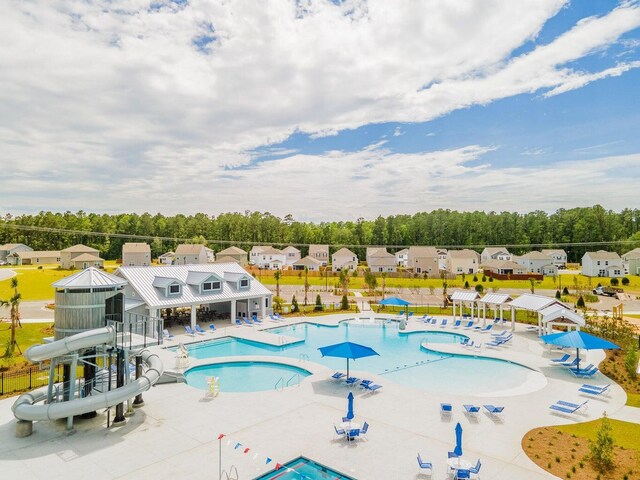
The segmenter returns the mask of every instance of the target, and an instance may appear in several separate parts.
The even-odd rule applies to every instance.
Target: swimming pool
[[[196,388],[203,389],[208,388],[208,378],[214,376],[219,378],[219,387],[221,392],[251,392],[269,390],[273,390],[277,383],[281,383],[282,388],[297,385],[306,377],[312,374],[308,371],[294,366],[268,362],[226,362],[217,364],[203,365],[189,369],[185,373],[186,383]]]
[[[284,465],[278,470],[274,470],[253,480],[299,480],[303,479],[314,480],[356,480],[351,477],[346,476],[314,461],[304,457],[300,457]]]
[[[510,391],[518,388],[534,375],[539,383],[543,381],[543,375],[520,365],[500,360],[484,358],[442,354],[422,348],[421,344],[459,343],[465,335],[439,331],[406,333],[399,331],[397,323],[381,320],[357,320],[342,322],[335,328],[306,323],[268,329],[269,333],[299,338],[301,342],[285,346],[275,346],[239,339],[227,338],[188,346],[190,356],[201,359],[227,356],[266,355],[285,357],[316,362],[336,370],[345,370],[345,359],[321,357],[318,347],[349,341],[373,347],[380,355],[351,361],[350,368],[354,371],[366,371],[381,375],[395,382],[428,391],[461,394],[485,394]]]

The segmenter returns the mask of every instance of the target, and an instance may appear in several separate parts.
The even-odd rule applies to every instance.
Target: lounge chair
[[[253,323],[250,321],[249,321],[247,317],[241,317],[242,324],[245,324],[243,325],[253,327]]]
[[[372,384],[373,382],[372,380],[364,379],[362,379],[358,387],[365,388],[365,386]]]
[[[461,345],[464,347],[473,347],[474,345],[474,341],[472,340],[466,339],[468,340]]]
[[[505,337],[498,337],[494,338],[491,342],[488,342],[484,345],[495,347],[506,344],[507,343],[512,339],[512,335],[509,335]]]
[[[576,369],[570,369],[573,374],[573,375],[579,378],[589,378],[593,376],[600,371],[598,369],[597,367],[591,367],[593,368],[585,369],[586,370],[580,369],[579,371]]]
[[[587,400],[581,404],[577,404],[560,400],[553,404],[549,408],[555,411],[559,411],[562,413],[572,414],[584,408],[585,410],[588,408],[587,404],[588,400]]]
[[[255,323],[259,324],[263,323],[262,321],[258,319],[257,315],[253,315],[252,317],[252,321]]]
[[[451,416],[452,414],[452,404],[448,403],[441,403],[440,406],[440,412],[441,416]]]
[[[345,380],[345,384],[349,386],[356,385],[360,380],[359,378],[355,377],[349,377]]]
[[[174,338],[174,336],[167,330],[169,329],[164,329],[163,332],[163,338],[169,340],[173,340]]]
[[[335,372],[331,377],[331,379],[336,380],[341,380],[346,376],[344,373],[340,372]]]
[[[490,324],[483,327],[478,326],[474,328],[474,330],[481,333],[485,333],[490,331],[492,329],[493,325],[494,324]]]
[[[447,321],[448,323],[447,319],[444,319],[441,321],[440,328],[445,328],[447,325]]]
[[[550,361],[556,364],[562,364],[567,362],[571,356],[570,354],[564,354],[562,357],[558,358],[550,359]]]
[[[473,416],[477,417],[480,411],[480,407],[470,404],[464,404],[463,407],[465,409],[465,413],[469,415],[473,415]]]
[[[458,320],[457,321],[456,320],[452,326],[454,328],[459,328],[461,326],[461,322],[462,321]]]
[[[596,386],[588,384],[583,384],[580,388],[585,389],[591,391],[597,391],[602,393],[609,390],[612,384],[610,382],[609,384],[602,386]]]
[[[607,395],[611,392],[610,391],[609,389],[610,385],[608,385],[602,388],[598,387],[594,388],[589,388],[590,386],[583,385],[579,390],[579,392],[584,393],[595,396]]]
[[[186,335],[187,334],[191,336],[195,336],[195,332],[192,330],[190,326],[185,326]]]
[[[491,404],[487,404],[483,405],[484,409],[491,415],[496,417],[503,413],[504,409],[504,406],[495,406]]]
[[[417,456],[417,460],[420,470],[427,469],[429,470],[429,476],[431,476],[433,468],[431,462],[425,462],[421,457],[420,453],[418,453]]]
[[[402,311],[398,312],[397,316],[403,316],[405,312],[404,310],[400,310]]]
[[[469,329],[473,328],[474,323],[473,321],[469,321],[466,326],[462,327],[465,329]]]
[[[452,451],[447,452],[448,458],[459,458],[459,455]]]
[[[201,328],[197,323],[195,326],[195,329],[196,333],[201,334],[199,335],[203,335],[207,332],[205,330]]]
[[[410,318],[414,315],[414,312],[409,312],[408,315],[409,319]]]
[[[211,332],[217,331],[216,330],[216,328],[214,324],[209,324],[209,328]]]
[[[560,365],[566,367],[570,367],[577,366],[578,362],[578,361],[577,357],[570,362],[566,362],[560,363]]]
[[[271,321],[275,322],[279,322],[279,321],[275,316],[270,314],[269,317]]]
[[[504,330],[500,333],[492,333],[490,334],[494,337],[503,337],[508,335],[508,331],[506,330]]]
[[[365,390],[370,393],[374,393],[378,391],[381,387],[382,389],[382,385],[376,384],[367,384],[363,386]]]
[[[274,313],[274,316],[280,321],[284,321],[284,318],[278,313]]]

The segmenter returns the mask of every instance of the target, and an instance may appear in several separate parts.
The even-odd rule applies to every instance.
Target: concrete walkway
[[[577,391],[583,380],[574,378],[560,367],[551,367],[548,360],[558,354],[541,345],[535,334],[518,325],[513,344],[505,349],[482,349],[474,355],[508,358],[544,375],[545,382],[520,391],[501,392],[480,396],[435,393],[393,383],[385,377],[354,371],[355,375],[365,376],[385,386],[377,394],[369,394],[354,388],[356,421],[370,423],[368,439],[349,443],[335,435],[333,428],[345,413],[348,388],[328,379],[332,371],[323,366],[300,359],[264,356],[215,358],[215,362],[240,359],[269,360],[301,367],[313,373],[297,387],[249,393],[222,393],[215,399],[206,398],[204,392],[180,383],[158,385],[144,394],[145,404],[123,427],[106,429],[103,411],[93,420],[75,420],[76,434],[68,436],[64,431],[64,422],[35,422],[32,437],[20,439],[14,437],[15,423],[10,407],[14,399],[0,400],[0,461],[3,477],[20,476],[36,479],[146,479],[169,478],[218,479],[218,434],[227,435],[221,444],[223,468],[237,467],[240,479],[249,480],[265,472],[277,462],[282,463],[303,455],[360,480],[421,479],[415,456],[417,452],[434,464],[433,480],[447,479],[446,460],[455,443],[454,427],[459,421],[463,428],[464,457],[471,462],[482,459],[481,477],[485,480],[510,479],[533,480],[553,478],[528,459],[520,447],[524,433],[537,426],[572,423],[599,418],[605,410],[613,418],[636,419],[636,411],[624,406],[626,396],[617,385],[608,398],[589,399],[589,410],[573,417],[551,415],[548,406],[557,400],[584,401]],[[258,336],[259,330],[283,324],[270,322],[262,327],[229,327],[195,338],[180,334],[172,344],[228,336]],[[484,413],[476,418],[465,416],[462,403],[505,405],[504,419],[496,419]],[[354,315],[336,315],[329,317],[292,318],[284,323],[315,322],[334,325]],[[175,371],[175,359],[172,350],[160,349],[166,369]],[[452,418],[441,418],[439,411],[440,402],[451,402],[454,408]],[[424,331],[426,325],[412,318],[407,331]],[[486,334],[445,329],[484,341]],[[601,356],[588,351],[585,361],[596,363]],[[604,384],[610,381],[599,374],[588,383]],[[459,353],[464,353],[461,346],[439,344],[438,348],[460,349]],[[213,361],[191,359],[191,366]],[[266,456],[274,460],[268,466],[265,462]],[[242,443],[242,448],[234,449],[235,443]]]

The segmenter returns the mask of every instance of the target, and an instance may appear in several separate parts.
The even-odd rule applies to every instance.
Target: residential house
[[[448,250],[444,270],[456,274],[475,274],[479,271],[480,255],[475,251],[468,249],[464,249],[462,250]]]
[[[278,270],[282,269],[286,262],[286,254],[282,251],[271,246],[261,247],[261,250],[259,254],[253,257],[253,264],[260,268],[272,270]],[[253,248],[251,253],[253,254]]]
[[[438,253],[435,247],[415,246],[410,246],[408,254],[408,268],[417,274],[435,276],[439,275],[439,264]]]
[[[219,262],[221,258],[226,257],[230,257],[234,259],[236,263],[240,264],[243,267],[247,265],[247,252],[241,248],[234,246],[232,246],[220,251],[216,255],[216,261]]]
[[[560,268],[565,268],[567,261],[567,253],[562,249],[542,249],[541,252],[542,253],[549,256],[552,260],[553,264]]]
[[[20,251],[10,254],[7,258],[7,263],[11,265],[33,265],[56,264],[60,264],[60,251]]]
[[[625,268],[625,272],[632,275],[640,275],[640,248],[636,248],[622,255],[623,264]]]
[[[489,271],[497,274],[504,275],[526,275],[527,271],[526,267],[510,260],[491,260],[483,264],[484,271]]]
[[[173,265],[202,264],[208,263],[208,259],[205,245],[200,244],[179,244],[176,250]]]
[[[213,250],[207,247],[205,247],[205,251],[208,264],[209,263],[213,263],[215,260],[215,254]]]
[[[548,255],[538,251],[532,251],[520,256],[514,256],[514,261],[527,269],[527,272],[553,276],[556,276],[558,272],[558,268],[554,263],[552,258]]]
[[[288,246],[281,250],[285,255],[285,262],[286,266],[291,266],[299,260],[301,259],[301,254],[300,250],[292,246]]]
[[[172,251],[170,251],[163,254],[158,257],[158,263],[162,265],[172,265],[175,257],[175,253]]]
[[[624,276],[624,268],[621,257],[617,253],[600,250],[596,252],[586,252],[582,258],[582,274],[591,277],[619,277]]]
[[[387,252],[386,248],[378,248],[371,251],[368,247],[367,252],[367,264],[371,272],[376,273],[383,273],[396,272],[397,270],[396,255]]]
[[[447,270],[447,266],[448,250],[443,248],[437,248],[438,258],[438,265],[440,270]]]
[[[336,272],[340,271],[344,269],[353,271],[357,269],[358,263],[358,258],[356,254],[346,248],[342,248],[337,251],[331,256],[332,271]]]
[[[510,261],[513,259],[511,253],[504,247],[486,247],[482,252],[480,261],[481,265],[485,265],[485,263],[494,260],[506,261]]]
[[[323,266],[327,266],[329,262],[329,245],[309,245],[309,256],[310,256],[321,262]]]
[[[8,243],[0,246],[0,265],[8,262],[7,257],[12,254],[23,251],[33,251],[33,249],[26,245],[18,243],[19,244],[13,243]]]
[[[249,253],[249,264],[252,265],[258,265],[258,259],[264,250],[273,248],[272,246],[260,245],[256,245],[254,246],[253,246]]]
[[[149,266],[151,263],[151,251],[150,246],[146,243],[125,243],[122,248],[122,265],[127,266]]]
[[[320,267],[322,266],[322,262],[310,256],[307,256],[297,261],[292,264],[292,270],[304,270],[305,266],[309,271],[320,271]]]
[[[99,257],[99,250],[82,244],[78,244],[60,251],[60,258],[61,268],[66,269],[83,269],[92,266],[100,268],[104,266],[104,260]]]
[[[396,260],[397,265],[403,267],[408,267],[409,259],[409,250],[407,249],[403,249],[399,251],[398,250],[395,254]]]

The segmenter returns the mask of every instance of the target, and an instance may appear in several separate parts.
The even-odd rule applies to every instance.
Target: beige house
[[[514,256],[514,261],[519,264],[524,266],[528,272],[554,276],[557,275],[557,267],[554,263],[553,259],[548,255],[538,251],[532,251],[520,256]]]
[[[231,246],[221,251],[216,254],[216,260],[218,263],[220,258],[226,257],[230,257],[234,259],[234,261],[242,266],[247,266],[247,252],[240,248],[235,246]]]
[[[525,275],[527,272],[527,268],[515,262],[508,260],[491,260],[482,265],[485,271],[490,271],[497,274],[504,275]]]
[[[636,248],[622,255],[622,259],[626,274],[636,275],[640,275],[640,248]]]
[[[285,254],[285,266],[292,266],[296,262],[301,259],[301,254],[300,250],[292,246],[288,246],[281,251]]]
[[[367,265],[372,273],[397,272],[396,256],[387,252],[386,248],[380,248],[372,252],[367,252],[370,254],[367,258]]]
[[[309,256],[321,262],[323,266],[327,266],[329,262],[329,245],[309,245]]]
[[[60,251],[19,251],[9,255],[7,258],[7,263],[11,265],[33,265],[56,264],[60,264]]]
[[[175,257],[175,253],[172,251],[170,251],[163,254],[158,257],[158,263],[162,265],[172,265],[173,262]]]
[[[426,274],[434,276],[439,275],[439,264],[438,253],[435,247],[415,246],[409,247],[408,262],[408,268],[417,274]]]
[[[322,266],[322,262],[310,256],[307,256],[297,261],[292,264],[292,270],[304,270],[305,266],[309,271],[320,271],[320,267]]]
[[[201,244],[179,244],[175,252],[174,265],[200,264],[204,264],[208,263],[207,251],[205,246]]]
[[[82,244],[78,244],[60,251],[60,258],[61,268],[66,269],[83,269],[91,266],[102,267],[104,264],[104,260],[99,257],[99,250]],[[80,260],[76,261],[79,256],[84,256]]]
[[[357,269],[358,263],[358,259],[355,253],[346,248],[342,248],[337,251],[331,256],[332,262],[332,271],[336,272],[340,271],[344,269],[353,271]]]
[[[26,245],[22,244],[9,243],[4,245],[0,246],[0,264],[8,261],[7,259],[9,255],[19,252],[26,251],[32,251],[34,250]]]
[[[559,268],[565,268],[567,261],[567,254],[565,250],[561,249],[542,249],[541,252],[542,253],[549,256],[552,260],[554,264]]]
[[[480,261],[482,266],[486,264],[484,263],[496,260],[505,261],[511,261],[513,258],[512,254],[504,247],[486,247],[482,252]]]
[[[400,266],[404,267],[408,267],[409,259],[408,261],[409,251],[408,249],[403,249],[401,250],[400,250],[395,253],[396,261],[397,265]]]
[[[151,250],[149,245],[145,243],[125,243],[122,248],[122,265],[127,266],[149,266],[151,263]]]
[[[476,252],[469,249],[465,249],[461,250],[448,250],[445,263],[447,271],[456,274],[475,274],[479,271],[480,255]]]

